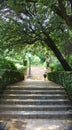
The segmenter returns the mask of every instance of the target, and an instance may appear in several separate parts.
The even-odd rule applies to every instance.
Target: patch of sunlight
[[[35,129],[33,130],[43,130],[43,128],[41,127],[39,127]]]
[[[9,94],[9,96],[15,96],[15,94]]]
[[[10,124],[11,125],[6,126],[8,130],[18,130],[18,129],[14,127],[14,126]]]
[[[17,63],[15,64],[17,68],[21,68],[25,66],[18,64],[20,63]]]
[[[59,125],[51,125],[53,126],[49,126],[48,129],[50,130],[54,130],[60,127]]]
[[[14,123],[18,120],[16,119],[13,119],[11,120],[13,124]]]
[[[4,122],[4,120],[0,120],[0,123]]]
[[[25,128],[26,124],[23,124],[22,127]]]
[[[49,126],[44,126],[46,127],[42,126],[34,127],[34,130],[56,130],[60,129],[60,126],[58,125],[53,125]]]

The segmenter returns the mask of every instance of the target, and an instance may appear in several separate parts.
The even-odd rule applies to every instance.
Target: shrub
[[[7,70],[1,69],[0,70],[1,74],[0,72],[0,91],[2,94],[2,91],[6,89],[6,86],[12,83],[14,83],[20,81],[24,79],[24,75],[21,73],[17,71],[13,70],[9,70],[5,69]]]
[[[23,61],[23,65],[26,66],[28,65],[26,64],[28,64],[26,59],[24,60]]]
[[[72,100],[72,72],[67,71],[69,72],[67,72],[63,71],[61,72],[54,72],[48,73],[48,79],[54,82],[63,86],[64,86],[64,87],[66,90],[70,99]]]
[[[24,73],[22,73],[22,72],[17,70],[17,68],[12,61],[8,60],[4,58],[4,59],[0,57],[0,92],[2,93],[5,88],[6,90],[6,86],[12,83],[20,81],[24,79]]]
[[[0,56],[0,69],[6,69],[17,70],[17,68],[12,61],[8,60],[4,58],[1,58]]]

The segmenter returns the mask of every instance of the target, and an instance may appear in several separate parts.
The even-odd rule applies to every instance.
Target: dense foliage
[[[71,72],[67,72],[61,71],[63,72],[53,72],[48,74],[48,79],[54,82],[63,86],[64,86],[64,87],[66,90],[70,99],[72,100],[72,70]]]
[[[8,69],[13,70],[17,70],[17,69],[13,62],[4,58],[1,58],[0,56],[0,69]]]
[[[8,76],[10,74],[11,70],[16,70],[16,68],[13,63],[11,62],[17,63],[16,64],[17,66],[26,65],[27,63],[25,60],[25,55],[30,52],[33,56],[34,53],[36,56],[34,57],[32,57],[32,61],[33,65],[36,61],[34,61],[36,58],[37,62],[40,58],[41,62],[44,62],[46,58],[47,55],[50,59],[47,64],[48,67],[51,67],[52,71],[58,70],[56,71],[63,70],[70,71],[72,70],[71,66],[72,68],[72,0],[37,0],[21,0],[23,1],[17,0],[1,0],[0,3],[0,56],[5,57],[12,60],[12,61],[13,62],[0,59],[0,68],[5,69],[5,68],[9,70],[3,71],[1,75],[6,75],[7,72]],[[69,75],[67,81],[66,80],[62,83],[68,84],[66,82],[71,82],[72,80],[69,80]],[[24,68],[19,68],[19,72],[20,70],[22,72]],[[58,61],[55,62],[55,56],[57,57]],[[28,46],[28,44],[30,45],[34,44],[34,46]],[[9,78],[4,80],[6,80],[5,84]],[[68,90],[70,89],[71,91],[71,87],[69,87]],[[61,78],[65,79],[63,78],[66,78],[62,76]],[[55,77],[55,80],[57,80],[57,77]],[[62,74],[65,75],[65,73]],[[52,51],[53,53],[50,52]],[[37,56],[38,56],[38,58],[36,57]]]
[[[24,74],[20,72],[13,70],[11,70],[5,69],[6,70],[2,69],[2,71],[0,68],[0,93],[1,93],[6,89],[7,85],[12,84],[10,83],[14,83],[20,81],[24,79]]]
[[[7,59],[2,57],[2,59],[0,56],[0,90],[1,94],[3,90],[4,91],[6,89],[7,85],[8,85],[12,83],[18,82],[19,81],[24,80],[24,73],[26,68],[22,67],[24,68],[20,67],[22,68],[17,68],[13,62],[9,60],[7,60]]]
[[[64,51],[60,51],[63,50],[61,47],[64,48],[63,44],[61,43],[65,43],[71,39],[71,28],[69,28],[71,21],[72,20],[68,17],[71,16],[71,7],[69,10],[69,6],[70,8],[72,4],[70,0],[67,4],[67,1],[65,0],[63,3],[61,0],[55,1],[51,0],[51,1],[29,1],[20,1],[14,0],[16,1],[8,0],[10,1],[5,1],[1,2],[3,8],[3,3],[4,5],[6,4],[5,8],[1,9],[0,15],[3,22],[1,22],[1,44],[3,48],[9,48],[9,50],[13,48],[12,47],[17,48],[24,47],[27,43],[31,45],[31,44],[35,43],[36,44],[39,42],[47,46],[51,49],[62,65],[65,70],[71,70],[70,61],[68,65],[68,63],[65,58],[66,58],[65,56],[67,53],[64,56]],[[72,43],[70,46],[71,46],[70,48],[72,47]],[[66,24],[65,25],[65,20],[66,22]],[[64,13],[63,11],[64,8]],[[65,19],[66,18],[67,18],[69,19]],[[70,19],[70,22],[67,21],[69,21]],[[68,24],[68,26],[66,25],[67,24]]]

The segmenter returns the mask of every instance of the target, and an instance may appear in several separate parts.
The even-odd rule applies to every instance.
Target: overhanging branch
[[[58,6],[54,5],[51,6],[51,7],[56,14],[57,14],[67,22],[65,23],[69,26],[72,26],[72,15],[68,15],[66,11],[66,7],[64,5],[62,0],[58,0]],[[72,0],[69,0],[71,5],[71,9],[72,7]]]

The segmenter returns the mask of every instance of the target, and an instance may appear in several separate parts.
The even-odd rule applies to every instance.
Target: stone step
[[[3,94],[3,99],[9,99],[7,98],[12,99],[43,99],[41,100],[48,99],[67,99],[69,97],[65,94],[41,94],[43,95],[39,94],[14,94],[16,95],[12,94],[14,95],[10,94]]]
[[[7,90],[6,89],[5,94],[7,93],[8,94],[62,94],[67,93],[63,90],[31,90],[33,91],[27,90]]]
[[[0,118],[3,119],[8,119],[12,118],[15,119],[13,118],[17,119],[15,118],[21,119],[23,118],[24,119],[28,118],[26,119],[32,119],[30,118],[35,119],[39,119],[37,118],[42,119],[72,119],[72,112],[70,111],[26,111],[28,112],[24,111],[4,111],[0,113]]]
[[[58,87],[52,87],[48,86],[46,87],[40,86],[42,87],[38,86],[36,87],[32,86],[34,87],[21,86],[14,86],[6,88],[9,90],[55,90],[53,91],[58,90],[65,90],[63,89],[65,88],[61,87],[56,88]]]
[[[60,111],[71,110],[72,108],[72,106],[70,105],[7,105],[3,104],[5,105],[0,105],[0,112],[3,111]]]
[[[26,100],[22,99],[8,99],[4,100],[6,99],[1,99],[0,102],[2,104],[26,104],[30,105],[28,104],[33,105],[46,105],[53,104],[51,105],[56,104],[70,104],[70,101],[67,99],[49,99],[45,100],[47,99],[42,100],[38,99],[40,100],[34,99],[24,99]]]
[[[45,82],[39,81],[41,82],[35,81],[37,82],[30,81],[32,82],[22,82],[22,85],[20,81],[20,85],[18,82],[18,86],[16,83],[14,86],[9,86],[5,92],[0,100],[0,119],[8,119],[12,118],[23,119],[37,119],[35,118],[44,119],[72,119],[72,107],[67,95],[67,94],[63,88],[53,83],[53,84],[49,82]],[[53,86],[54,84],[54,88]]]

